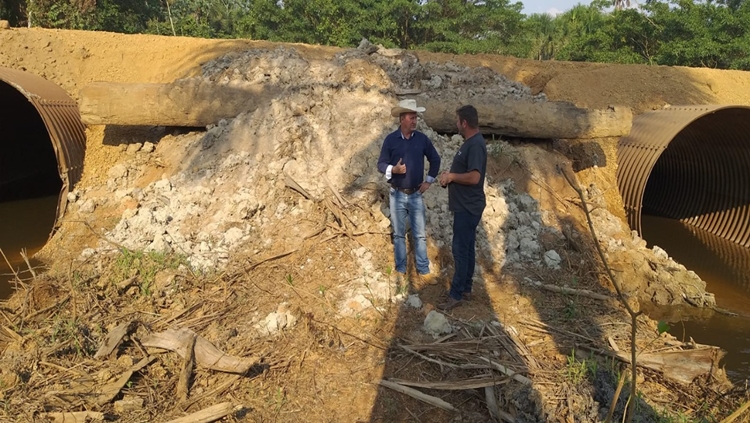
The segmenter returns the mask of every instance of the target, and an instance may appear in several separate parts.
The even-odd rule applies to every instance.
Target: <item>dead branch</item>
[[[721,423],[730,423],[732,422],[745,412],[749,407],[750,409],[750,401],[749,401],[744,403],[744,404],[728,417],[721,421]]]
[[[182,409],[186,411],[195,404],[203,399],[211,397],[219,394],[228,388],[240,379],[242,377],[239,375],[234,375],[215,388],[198,396],[194,397],[188,401],[182,404]]]
[[[527,282],[535,286],[535,287],[544,289],[552,292],[585,297],[598,300],[606,301],[612,299],[612,297],[605,295],[596,293],[589,290],[581,289],[577,289],[566,287],[562,287],[554,285],[548,284],[544,284],[540,282],[527,279]]]
[[[147,366],[157,358],[155,357],[149,356],[144,358],[122,374],[118,380],[109,384],[105,385],[100,388],[100,394],[97,403],[101,405],[111,402],[119,393],[123,387],[127,384],[133,374]]]
[[[104,421],[104,414],[100,412],[86,411],[82,412],[60,412],[46,413],[46,417],[53,419],[54,423],[85,423],[89,421]]]
[[[45,394],[45,397],[53,397],[58,396],[63,398],[76,399],[81,397],[88,403],[94,404],[101,406],[110,402],[118,395],[121,390],[128,382],[134,373],[141,370],[155,360],[157,357],[149,356],[141,360],[126,371],[115,381],[101,386],[85,385],[63,391],[50,391]],[[96,397],[93,399],[89,398]]]
[[[610,423],[614,413],[620,394],[624,385],[625,377],[625,373],[622,373],[619,378],[617,387],[611,402],[608,414],[605,423]]]
[[[207,423],[215,421],[225,417],[233,413],[235,409],[231,402],[225,402],[207,408],[187,416],[186,416],[172,420],[166,423]]]
[[[425,382],[411,381],[391,378],[390,381],[401,385],[431,389],[442,390],[465,390],[491,387],[508,383],[508,378],[500,378],[489,375],[483,375],[478,377],[466,379],[446,381],[430,382]]]
[[[378,383],[385,387],[387,387],[396,391],[402,393],[439,408],[450,411],[457,411],[457,409],[442,399],[423,393],[415,389],[411,388],[386,380],[382,380]]]
[[[481,360],[485,361],[489,364],[495,369],[508,376],[525,385],[531,385],[532,381],[524,376],[498,363],[484,357],[479,357]]]
[[[630,399],[626,413],[626,421],[631,422],[634,416],[634,407],[636,402],[637,390],[637,349],[636,345],[637,325],[637,317],[643,312],[639,311],[634,311],[624,296],[618,282],[615,278],[600,244],[595,230],[586,199],[582,190],[571,178],[561,165],[556,165],[558,172],[561,173],[569,185],[576,191],[582,204],[582,210],[584,211],[592,238],[598,254],[602,262],[608,276],[616,291],[620,301],[626,309],[631,318],[631,386]]]
[[[258,261],[249,265],[248,267],[244,269],[246,272],[254,269],[264,263],[282,258],[292,254],[299,250],[296,248],[291,250],[278,254],[268,257],[261,259]]]
[[[56,308],[60,307],[70,300],[70,295],[66,295],[65,297],[56,303],[41,310],[39,310],[27,316],[26,316],[24,320],[28,320],[52,310]]]
[[[313,197],[310,193],[303,188],[290,176],[284,172],[285,181],[285,185],[289,188],[297,192],[303,196],[308,200],[315,201],[319,201]]]

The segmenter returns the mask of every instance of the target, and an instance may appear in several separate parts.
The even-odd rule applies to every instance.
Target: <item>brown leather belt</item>
[[[418,189],[414,188],[415,189],[410,188],[392,187],[395,189],[408,195],[412,194],[418,191]]]

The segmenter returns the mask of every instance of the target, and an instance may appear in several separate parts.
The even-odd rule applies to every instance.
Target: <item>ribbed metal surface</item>
[[[618,146],[618,163],[617,178],[630,226],[641,234],[641,212],[677,219],[743,246],[750,246],[750,106],[709,105],[672,107],[639,115],[634,121],[630,135],[621,139]]]
[[[57,209],[57,221],[63,216],[67,202],[67,196],[69,189],[79,181],[82,175],[85,150],[85,127],[81,122],[79,110],[75,101],[60,87],[36,75],[12,69],[0,67],[0,81],[7,83],[23,94],[35,108],[44,122],[56,155],[62,186]]]

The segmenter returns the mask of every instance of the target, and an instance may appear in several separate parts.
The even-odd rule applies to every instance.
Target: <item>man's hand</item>
[[[422,194],[430,188],[431,184],[432,183],[426,182],[422,182],[420,185],[418,190],[420,194]]]
[[[448,184],[452,182],[452,178],[450,173],[447,171],[445,171],[439,175],[439,182],[442,187],[446,187]]]
[[[400,158],[398,163],[392,167],[391,173],[394,174],[405,174],[406,172],[406,165],[402,163],[402,158],[401,160]]]

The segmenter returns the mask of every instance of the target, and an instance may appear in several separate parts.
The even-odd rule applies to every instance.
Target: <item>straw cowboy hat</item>
[[[426,110],[424,107],[417,107],[417,103],[415,99],[404,99],[399,102],[398,105],[391,110],[391,115],[394,117],[399,117],[403,113],[420,113]]]

